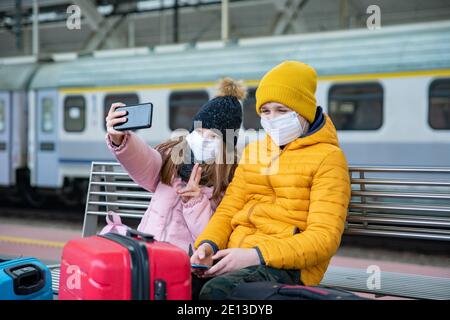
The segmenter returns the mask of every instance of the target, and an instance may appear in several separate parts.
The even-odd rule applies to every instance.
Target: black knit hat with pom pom
[[[222,78],[218,84],[218,92],[216,97],[204,104],[195,116],[194,116],[190,132],[194,131],[194,122],[201,121],[201,128],[220,130],[224,142],[226,138],[226,129],[231,129],[236,130],[240,128],[242,121],[242,110],[239,100],[244,100],[247,94],[247,90],[242,81],[236,81],[230,78]],[[234,145],[237,142],[235,138]]]

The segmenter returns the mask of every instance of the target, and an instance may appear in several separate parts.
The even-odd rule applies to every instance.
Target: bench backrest
[[[352,235],[362,235],[450,241],[450,168],[416,168],[394,167],[349,167],[352,186],[352,197],[346,223],[345,234]],[[101,220],[101,226],[105,224],[105,215],[110,210],[117,212],[121,217],[141,219],[151,200],[151,193],[143,189],[133,181],[119,163],[113,162],[92,162],[83,229],[83,237],[96,234],[99,227],[99,216]]]

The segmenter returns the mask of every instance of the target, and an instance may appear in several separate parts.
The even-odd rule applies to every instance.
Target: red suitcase
[[[188,255],[181,249],[168,243],[155,241],[151,235],[144,234],[134,230],[130,230],[127,236],[110,233],[100,236],[94,236],[68,241],[63,250],[59,289],[59,300],[72,300],[76,299],[89,300],[187,300],[191,299],[191,284],[190,261]]]

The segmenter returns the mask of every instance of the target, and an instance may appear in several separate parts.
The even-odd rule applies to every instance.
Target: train
[[[339,141],[351,165],[375,165],[443,167],[450,165],[450,20],[383,27],[376,30],[360,29],[232,40],[228,42],[215,41],[96,51],[89,54],[61,53],[51,55],[51,59],[38,60],[34,57],[16,57],[0,59],[0,196],[21,198],[34,207],[42,206],[49,194],[56,194],[66,205],[74,205],[83,201],[88,183],[91,161],[114,161],[105,144],[105,118],[112,102],[135,103],[152,102],[154,106],[153,126],[149,129],[138,130],[137,134],[153,145],[168,139],[177,128],[190,128],[191,118],[202,104],[213,97],[216,79],[226,76],[244,80],[249,89],[248,98],[242,103],[244,119],[238,146],[261,137],[259,118],[255,112],[255,90],[262,75],[283,60],[298,60],[311,64],[318,72],[317,102],[331,117],[338,131]]]

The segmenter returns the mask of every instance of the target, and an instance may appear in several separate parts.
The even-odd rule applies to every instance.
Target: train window
[[[64,127],[65,131],[70,132],[82,132],[85,128],[86,119],[86,115],[85,108],[86,110],[85,100],[83,96],[69,96],[65,98],[64,105]]]
[[[139,98],[137,94],[133,93],[122,93],[120,94],[110,94],[105,96],[104,101],[104,119],[106,118],[110,109],[112,104],[117,102],[121,102],[127,105],[139,104]],[[106,129],[106,121],[103,121],[104,128]]]
[[[208,92],[204,91],[180,91],[178,92],[172,92],[169,98],[169,121],[170,129],[173,130],[184,128],[190,130],[193,116],[197,113],[201,106],[209,100]]]
[[[243,116],[244,128],[247,129],[253,129],[257,130],[262,128],[260,124],[260,118],[259,116],[256,112],[256,99],[255,95],[256,91],[256,88],[249,88],[247,97],[243,102]]]
[[[429,89],[429,100],[428,121],[431,128],[441,130],[450,130],[450,79],[440,79],[432,82]]]
[[[48,97],[43,97],[41,102],[42,108],[41,129],[41,131],[45,133],[49,133],[53,132],[54,128],[54,102],[52,98]]]
[[[5,104],[4,100],[0,100],[0,132],[3,132],[5,129]]]
[[[360,83],[356,84],[344,84],[334,85],[330,88],[328,98],[328,113],[332,120],[337,130],[377,130],[382,126],[383,116],[383,89],[381,85],[377,83]]]

